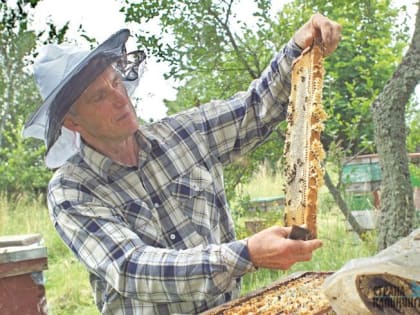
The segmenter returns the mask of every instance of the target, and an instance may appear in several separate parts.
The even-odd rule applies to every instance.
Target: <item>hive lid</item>
[[[5,263],[36,259],[43,258],[47,257],[47,251],[46,247],[37,245],[36,246],[32,245],[26,246],[16,246],[6,247],[0,248],[0,264]]]
[[[42,258],[47,257],[47,251],[46,247],[41,245],[40,242],[42,238],[40,234],[23,234],[25,235],[20,235],[0,236],[0,263],[16,262],[24,260],[28,260]]]
[[[0,248],[3,247],[15,246],[28,245],[34,244],[40,242],[42,238],[41,234],[35,233],[37,234],[30,234],[12,235],[0,236]]]

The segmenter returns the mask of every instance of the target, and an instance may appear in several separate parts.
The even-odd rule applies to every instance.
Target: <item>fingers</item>
[[[325,55],[329,55],[336,49],[341,38],[341,29],[342,29],[341,25],[329,19],[322,15],[317,13],[311,17],[311,23],[315,31],[319,31],[321,34],[322,40],[324,47],[324,51]]]
[[[303,241],[294,241],[293,248],[295,250],[294,254],[294,258],[298,261],[307,261],[311,259],[312,257],[312,253],[317,249],[321,247],[322,247],[322,242],[317,239],[313,239],[315,240]]]
[[[291,227],[283,227],[276,225],[275,225],[266,229],[266,233],[270,233],[270,232],[279,237],[286,238],[288,237],[291,231]]]
[[[341,38],[341,25],[334,21],[333,21],[322,15],[317,13],[312,16],[310,20],[306,23],[295,33],[294,38],[297,45],[304,49],[311,45],[315,38],[316,34],[320,34],[321,36],[324,47],[324,55],[329,55],[336,49]]]
[[[313,251],[321,247],[322,243],[319,239],[307,241],[285,239],[283,244],[284,248],[279,252],[279,259],[277,263],[273,261],[271,262],[269,261],[265,262],[272,266],[268,268],[270,268],[286,270],[292,267],[295,263],[300,262],[308,261],[312,259]]]
[[[286,238],[290,235],[291,231],[291,227],[277,227],[280,229],[279,232],[282,237]]]

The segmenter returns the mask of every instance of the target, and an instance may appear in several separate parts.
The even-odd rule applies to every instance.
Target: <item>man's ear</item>
[[[80,126],[77,121],[76,117],[74,117],[74,115],[70,113],[67,113],[64,118],[63,122],[63,126],[64,126],[68,129],[73,131],[77,131],[78,132],[80,128]]]

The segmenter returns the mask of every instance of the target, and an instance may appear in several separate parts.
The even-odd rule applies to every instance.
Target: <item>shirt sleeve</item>
[[[184,250],[176,250],[146,245],[142,240],[141,236],[134,232],[124,220],[122,215],[93,197],[83,186],[75,182],[67,182],[64,186],[62,178],[59,185],[50,184],[48,202],[52,219],[56,229],[63,240],[90,272],[103,279],[115,290],[123,296],[134,299],[145,300],[154,303],[197,301],[204,300],[232,290],[235,285],[237,278],[254,269],[244,240],[234,241],[230,243],[218,245],[201,246]]]
[[[222,163],[227,164],[236,158],[247,153],[265,140],[276,125],[286,117],[291,85],[290,80],[292,63],[300,54],[302,50],[296,45],[294,41],[290,40],[271,61],[260,77],[252,82],[247,91],[238,93],[229,99],[221,101],[213,101],[181,114],[187,125],[189,121],[194,121],[197,129],[201,130],[209,146],[210,151],[214,153]]]

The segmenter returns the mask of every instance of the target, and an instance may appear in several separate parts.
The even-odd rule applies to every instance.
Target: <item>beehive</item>
[[[304,225],[310,232],[309,238],[315,238],[317,234],[316,223],[318,189],[323,183],[323,177],[324,173],[322,164],[325,154],[320,141],[320,135],[324,128],[323,121],[327,118],[322,106],[322,95],[324,68],[322,43],[320,39],[316,39],[311,47],[305,50],[292,67],[291,92],[287,116],[287,128],[284,154],[286,166],[285,171],[286,178],[285,191],[286,198],[285,213],[285,226],[291,226],[296,225],[300,226]]]

